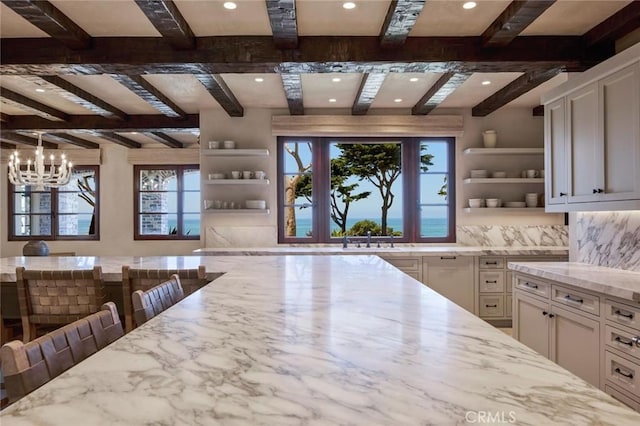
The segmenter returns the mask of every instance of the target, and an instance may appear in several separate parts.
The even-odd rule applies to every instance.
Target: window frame
[[[362,143],[371,142],[384,143],[399,142],[402,146],[402,189],[403,237],[394,237],[394,242],[403,243],[454,243],[456,239],[455,229],[456,225],[455,156],[455,137],[438,137],[430,136],[420,137],[398,136],[355,137],[297,136],[277,136],[277,161],[278,243],[287,244],[326,243],[339,243],[342,238],[330,236],[331,221],[324,220],[330,217],[329,193],[330,189],[330,157],[329,148],[331,143],[341,142]],[[312,166],[313,192],[312,215],[312,237],[287,237],[285,233],[284,172],[285,160],[283,152],[284,143],[310,142],[312,146]],[[447,142],[447,214],[448,224],[446,237],[421,237],[420,204],[420,144],[430,141]],[[373,241],[388,241],[389,237],[372,237]]]
[[[197,235],[183,235],[184,209],[183,203],[184,185],[183,179],[185,170],[190,170],[197,169],[200,173],[201,169],[199,164],[179,164],[173,165],[163,164],[153,165],[142,164],[134,166],[134,240],[168,240],[172,241],[181,240],[200,240],[202,228]],[[155,234],[152,235],[140,234],[140,201],[140,172],[143,170],[175,170],[178,176],[176,194],[177,192],[177,210],[176,214],[177,218],[177,230],[176,234],[169,234],[165,235]],[[201,212],[199,209],[200,220],[202,220]],[[200,195],[202,191],[200,187],[198,191]]]
[[[90,169],[94,171],[95,187],[95,205],[94,209],[95,225],[95,233],[87,235],[58,235],[58,222],[60,214],[58,211],[58,194],[68,192],[66,191],[59,191],[59,188],[50,188],[51,200],[51,212],[48,214],[40,214],[43,216],[47,216],[51,217],[51,235],[31,235],[25,236],[15,235],[15,217],[18,215],[15,211],[15,202],[16,186],[8,181],[8,224],[9,228],[8,233],[8,241],[29,241],[35,239],[49,241],[100,241],[100,165],[79,165],[75,167],[80,170],[85,169]],[[66,212],[61,215],[68,215]]]

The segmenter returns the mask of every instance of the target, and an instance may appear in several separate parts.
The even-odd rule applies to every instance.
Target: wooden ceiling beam
[[[183,144],[175,139],[164,133],[160,132],[145,132],[144,134],[148,137],[154,140],[171,148],[183,148]]]
[[[3,87],[0,87],[0,97],[6,102],[23,110],[34,113],[37,115],[50,120],[59,120],[66,121],[69,116],[65,113],[49,106],[12,91]]]
[[[187,114],[172,101],[158,90],[141,76],[139,75],[128,75],[116,74],[110,76],[114,79],[134,93],[166,116],[184,118]]]
[[[5,122],[10,122],[11,118],[11,115],[4,113],[0,112],[0,121]]]
[[[190,132],[199,130],[199,114],[191,114],[180,120],[160,115],[130,115],[128,121],[113,120],[94,115],[70,115],[67,122],[50,121],[37,116],[14,115],[9,123],[3,124],[3,129],[12,130],[40,130],[48,132],[62,132],[82,130],[108,130],[124,132],[167,131],[181,131]]]
[[[381,47],[386,49],[399,47],[403,45],[424,7],[425,0],[392,0],[389,6],[379,38]]]
[[[434,84],[412,108],[412,115],[427,115],[441,103],[454,91],[467,80],[470,74],[454,73],[444,73]]]
[[[61,43],[68,48],[75,50],[91,48],[92,38],[78,25],[65,15],[52,4],[48,1],[42,0],[3,0],[3,3],[29,22],[51,36],[52,38]]]
[[[365,115],[368,111],[376,97],[386,77],[386,74],[376,74],[364,73],[356,97],[352,106],[352,115]]]
[[[244,112],[243,108],[221,76],[216,74],[200,74],[195,76],[204,86],[207,90],[222,107],[231,117],[242,117]]]
[[[139,143],[130,139],[120,135],[114,132],[96,132],[96,136],[101,137],[119,145],[129,148],[138,149],[143,146]]]
[[[193,49],[196,43],[194,34],[186,21],[175,4],[172,0],[135,0],[136,3],[152,24],[169,44],[176,49]]]
[[[281,74],[281,77],[285,94],[287,101],[290,115],[304,115],[304,109],[301,76],[300,74],[290,74]]]
[[[544,116],[544,106],[542,105],[538,105],[532,109],[532,115],[535,116]]]
[[[518,72],[563,67],[570,72],[581,72],[616,53],[609,45],[584,52],[581,36],[517,37],[508,45],[499,49],[483,49],[480,37],[408,37],[401,49],[380,50],[378,37],[299,37],[299,47],[294,50],[277,50],[271,36],[199,37],[196,49],[190,51],[176,50],[165,44],[160,37],[94,38],[94,47],[88,50],[72,52],[47,39],[0,39],[0,74],[8,75],[99,74],[123,74],[127,75],[158,74],[286,73],[294,74],[340,72],[348,73],[429,72]]]
[[[93,95],[87,92],[58,76],[49,75],[47,76],[23,76],[24,79],[42,87],[42,88],[83,107],[97,114],[108,118],[121,119],[126,119],[127,115],[122,111]]]
[[[522,95],[528,92],[543,83],[554,77],[564,70],[557,68],[540,72],[528,72],[519,77],[515,80],[472,108],[472,116],[477,117],[483,117],[493,112]]]
[[[17,149],[16,148],[16,145],[5,142],[0,142],[0,149],[13,150]]]
[[[507,7],[482,34],[482,45],[485,47],[500,47],[505,46],[512,42],[520,33],[555,3],[556,0],[513,0]]]
[[[632,1],[632,2],[590,30],[582,36],[585,47],[590,47],[607,43],[613,43],[617,39],[639,28],[640,28],[640,1]]]
[[[38,144],[38,138],[11,131],[3,130],[0,133],[0,139],[10,142],[36,147]],[[57,149],[58,145],[57,144],[42,140],[42,145],[44,148],[51,149]]]
[[[272,31],[275,46],[280,49],[295,49],[298,45],[298,35],[296,15],[296,7],[295,0],[266,0],[266,5]]]
[[[52,133],[54,134],[49,134],[50,137],[57,140],[62,143],[67,143],[87,149],[96,149],[101,148],[99,144],[80,138],[70,134]]]

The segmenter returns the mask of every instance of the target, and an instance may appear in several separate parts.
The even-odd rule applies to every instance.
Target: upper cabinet
[[[568,81],[543,97],[545,108],[545,127],[546,211],[554,212],[601,210],[640,210],[640,45],[636,45],[613,58]]]

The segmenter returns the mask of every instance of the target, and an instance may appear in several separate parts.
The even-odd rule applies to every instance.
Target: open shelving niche
[[[476,155],[480,156],[487,155],[503,155],[507,156],[518,155],[544,155],[544,148],[468,148],[462,151],[467,155]],[[514,177],[510,178],[463,178],[463,184],[544,184],[544,178],[527,178]],[[462,210],[466,213],[479,214],[486,214],[505,213],[509,214],[520,213],[544,213],[544,207],[509,208],[505,207],[491,208],[484,207],[480,208],[473,208],[467,207]]]

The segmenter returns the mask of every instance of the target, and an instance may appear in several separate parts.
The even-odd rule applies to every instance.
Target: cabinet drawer
[[[609,299],[605,299],[605,313],[606,319],[611,321],[634,329],[640,331],[640,307],[632,306]]]
[[[513,299],[512,295],[506,295],[505,300],[505,316],[511,318],[512,316]]]
[[[632,333],[607,325],[605,327],[605,344],[616,349],[636,358],[640,361],[640,335],[637,333]]]
[[[635,397],[640,397],[640,365],[619,356],[609,351],[605,351],[605,375],[606,379],[622,389],[630,393]]]
[[[479,273],[479,289],[480,293],[499,293],[504,292],[505,283],[504,282],[504,271],[484,271]]]
[[[480,257],[479,262],[479,269],[504,269],[505,263],[504,257]]]
[[[600,301],[599,297],[568,288],[554,285],[552,287],[552,295],[551,297],[552,301],[595,315],[599,315],[600,307]]]
[[[637,411],[640,411],[640,404],[621,392],[617,390],[610,385],[605,385],[605,392],[617,400],[621,402],[631,408]]]
[[[485,295],[479,297],[479,317],[504,317],[504,297],[501,295],[491,296]]]
[[[540,280],[522,276],[516,274],[514,282],[514,287],[521,290],[547,298],[549,297],[550,293],[550,284]]]
[[[414,271],[419,271],[420,265],[420,258],[385,258],[383,259],[397,268],[402,270],[404,272]]]

